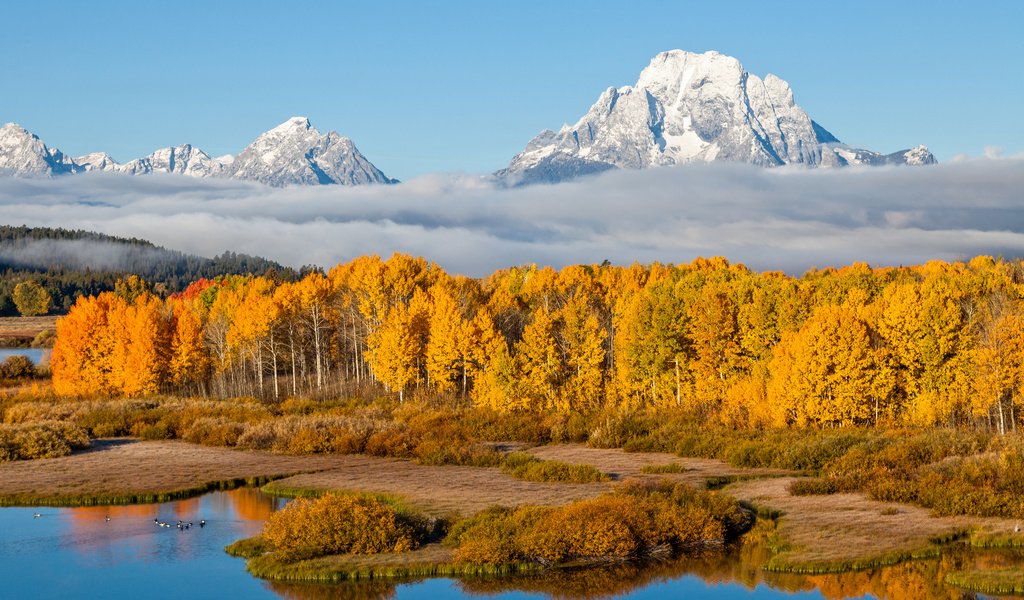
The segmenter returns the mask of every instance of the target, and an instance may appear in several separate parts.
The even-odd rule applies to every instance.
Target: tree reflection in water
[[[449,588],[453,596],[487,596],[517,592],[536,593],[559,599],[597,600],[623,596],[652,585],[660,585],[665,593],[672,593],[673,586],[689,580],[686,590],[694,589],[694,577],[710,592],[714,588],[727,585],[738,585],[750,590],[760,588],[775,591],[779,597],[817,593],[829,599],[872,597],[882,600],[911,600],[934,599],[962,600],[981,597],[943,583],[948,572],[978,568],[990,569],[1024,564],[1024,552],[1017,550],[975,552],[965,546],[949,546],[940,558],[912,561],[893,566],[846,573],[813,575],[767,572],[760,568],[771,554],[761,541],[754,540],[728,548],[726,552],[711,552],[676,560],[640,565],[627,563],[586,569],[553,569],[540,574],[495,578],[469,578],[455,581]],[[381,600],[395,597],[399,585],[417,585],[416,581],[384,582],[380,580],[329,585],[270,583],[271,590],[288,600],[317,600],[341,597],[365,600]]]

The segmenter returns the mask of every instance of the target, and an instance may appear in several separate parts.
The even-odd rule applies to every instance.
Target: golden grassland
[[[9,340],[21,342],[30,342],[43,331],[55,331],[57,316],[36,316],[34,317],[0,317],[0,340]]]

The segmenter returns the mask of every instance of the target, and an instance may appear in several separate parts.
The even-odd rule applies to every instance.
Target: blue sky
[[[49,2],[36,0],[0,4],[0,122],[16,121],[72,156],[103,149],[124,162],[161,147],[190,141],[213,155],[237,152],[261,132],[294,115],[307,115],[321,131],[335,130],[352,138],[367,157],[388,174],[405,180],[430,172],[488,172],[501,167],[539,131],[577,120],[606,87],[632,84],[655,53],[674,48],[696,51],[715,50],[738,57],[751,73],[774,73],[791,83],[798,103],[816,120],[851,145],[887,152],[924,143],[942,160],[999,146],[1007,155],[1024,152],[1024,121],[1021,117],[1024,3],[1018,2],[693,2],[312,2]]]

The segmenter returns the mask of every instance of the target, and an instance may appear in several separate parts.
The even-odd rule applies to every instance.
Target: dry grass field
[[[727,493],[756,505],[783,512],[778,531],[790,549],[779,556],[781,564],[846,563],[873,559],[894,553],[907,552],[927,547],[930,539],[948,537],[951,533],[970,528],[978,528],[992,533],[1011,534],[1017,522],[1008,519],[973,517],[935,517],[926,509],[911,505],[871,500],[863,494],[847,494],[792,496],[787,489],[793,478],[781,477],[737,482],[725,488]]]
[[[698,485],[713,477],[753,478],[728,485],[725,492],[755,505],[783,512],[778,530],[789,549],[777,558],[788,564],[835,563],[864,560],[927,547],[930,539],[973,526],[994,533],[1011,533],[1016,523],[1003,519],[968,517],[932,517],[928,510],[908,505],[873,501],[861,494],[839,494],[823,496],[792,496],[787,489],[794,478],[784,471],[734,468],[719,460],[681,458],[670,454],[625,452],[574,445],[543,446],[528,450],[540,458],[593,466],[613,476],[613,482],[588,484],[536,483],[516,479],[494,468],[419,465],[409,461],[356,455],[291,456],[200,446],[178,441],[107,440],[97,442],[93,449],[62,458],[0,463],[0,500],[9,503],[55,503],[71,498],[93,497],[112,503],[164,493],[189,494],[216,482],[275,478],[268,488],[282,491],[335,490],[393,494],[422,511],[437,515],[468,515],[492,505],[560,504],[601,494],[625,478],[666,478]],[[646,465],[680,464],[686,469],[680,474],[646,475],[641,472]]]
[[[37,336],[40,332],[47,330],[55,331],[57,316],[41,316],[39,317],[0,317],[0,339],[16,340],[29,342]]]

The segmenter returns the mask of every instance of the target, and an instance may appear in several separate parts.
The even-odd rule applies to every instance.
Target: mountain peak
[[[10,122],[0,127],[0,173],[8,173],[21,176],[37,176],[47,177],[55,175],[78,172],[80,168],[68,157],[64,156],[60,150],[47,147],[40,138],[16,123]]]
[[[349,139],[333,131],[322,135],[306,117],[292,117],[287,121],[257,137],[254,141],[235,157],[230,166],[231,177],[258,181],[273,186],[281,186],[293,184],[333,184],[356,185],[372,183],[395,183],[366,159]]]
[[[771,73],[762,78],[745,70],[738,59],[715,51],[696,53],[680,50],[671,50],[657,54],[641,72],[635,85],[606,89],[583,117],[556,133],[544,130],[497,175],[513,183],[554,182],[612,168],[643,168],[700,162],[729,161],[765,166],[799,164],[812,167],[854,164],[929,164],[935,160],[928,151],[915,149],[886,155],[847,147],[807,115],[796,103],[789,83]]]
[[[307,117],[301,116],[294,116],[267,132],[268,133],[274,132],[279,133],[315,130]]]
[[[259,136],[237,156],[226,155],[213,159],[204,151],[188,143],[158,149],[147,156],[121,164],[104,152],[95,152],[73,159],[64,156],[59,150],[47,147],[39,138],[16,123],[8,123],[0,127],[0,173],[24,176],[48,176],[89,171],[104,171],[132,175],[162,173],[201,177],[214,177],[256,181],[275,186],[298,184],[331,184],[354,185],[373,183],[396,183],[366,159],[349,139],[333,131],[323,135],[314,128],[307,117],[295,116]]]

